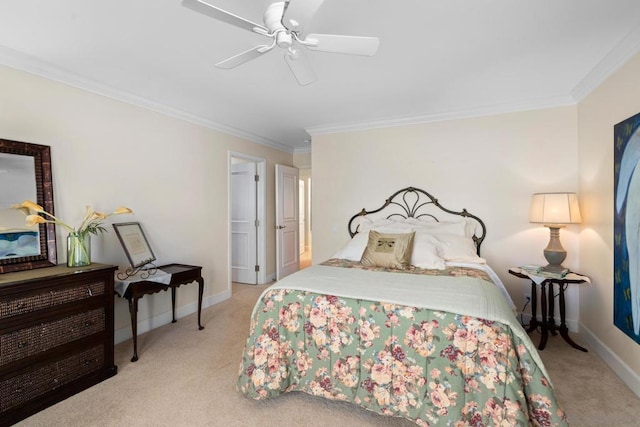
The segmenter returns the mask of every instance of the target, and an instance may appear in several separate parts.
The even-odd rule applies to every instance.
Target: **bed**
[[[527,426],[566,426],[567,420],[554,395],[553,388],[538,353],[514,315],[514,305],[496,274],[480,256],[480,248],[487,232],[482,219],[464,210],[457,212],[445,208],[426,191],[410,187],[395,192],[380,208],[369,211],[364,209],[351,218],[348,225],[351,240],[329,260],[286,277],[265,290],[255,305],[250,322],[250,330],[240,365],[237,387],[242,394],[253,399],[273,398],[285,392],[299,391],[333,400],[347,401],[382,415],[406,418],[422,426]]]

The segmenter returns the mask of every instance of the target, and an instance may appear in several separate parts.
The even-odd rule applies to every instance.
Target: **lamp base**
[[[550,239],[548,245],[544,250],[544,256],[548,263],[548,265],[543,268],[543,271],[554,273],[561,273],[567,269],[561,265],[566,258],[567,253],[562,246],[559,237],[559,230],[564,226],[557,224],[544,225],[550,229]]]
[[[547,264],[549,265],[545,266],[541,269],[543,272],[556,274],[560,275],[568,273],[568,269],[565,267],[561,265],[551,264]]]

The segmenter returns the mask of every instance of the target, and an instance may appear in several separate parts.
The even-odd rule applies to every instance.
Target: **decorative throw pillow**
[[[362,256],[361,263],[367,266],[374,266],[396,268],[404,268],[410,264],[413,244],[414,232],[399,234],[386,234],[371,230],[369,233],[368,243]]]

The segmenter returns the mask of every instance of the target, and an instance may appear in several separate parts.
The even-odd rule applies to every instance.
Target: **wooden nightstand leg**
[[[133,346],[133,357],[131,358],[131,362],[135,362],[138,360],[137,345],[137,321],[138,301],[138,297],[134,295],[129,299],[129,309],[130,313],[132,330]]]
[[[541,310],[542,314],[541,333],[541,339],[538,348],[539,350],[543,350],[545,348],[548,337],[547,309],[546,283],[542,281],[541,286]]]
[[[201,312],[203,295],[204,285],[204,280],[200,277],[198,281],[199,286],[198,303],[198,324],[199,330],[205,329],[203,325],[202,327],[201,320]]]
[[[175,302],[176,290],[176,286],[171,286],[171,291],[172,311],[172,323],[176,323],[177,322],[175,314]]]
[[[528,329],[525,331],[528,333],[536,330],[539,323],[537,319],[537,291],[535,282],[531,281],[531,317]]]
[[[560,309],[561,323],[559,330],[561,335],[565,341],[573,347],[579,350],[584,352],[588,352],[587,348],[582,347],[577,344],[569,337],[568,330],[565,319],[565,299],[564,294],[565,286],[559,284],[560,289],[559,292],[560,297],[559,298]]]
[[[549,330],[552,335],[557,335],[556,329],[558,329],[555,323],[554,315],[555,309],[554,283],[553,281],[549,281],[548,300],[549,304],[548,313],[548,317],[547,321]]]

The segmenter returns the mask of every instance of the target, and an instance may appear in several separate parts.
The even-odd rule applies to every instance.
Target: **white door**
[[[305,251],[306,242],[305,239],[305,197],[306,199],[305,190],[305,185],[304,180],[299,179],[299,192],[298,194],[299,202],[299,254],[302,255]]]
[[[276,232],[277,262],[276,277],[278,281],[299,269],[299,229],[298,178],[298,169],[281,165],[276,165]]]
[[[257,225],[256,172],[256,163],[240,163],[232,165],[231,180],[232,197],[231,220],[232,270],[232,281],[242,283],[257,284]]]

